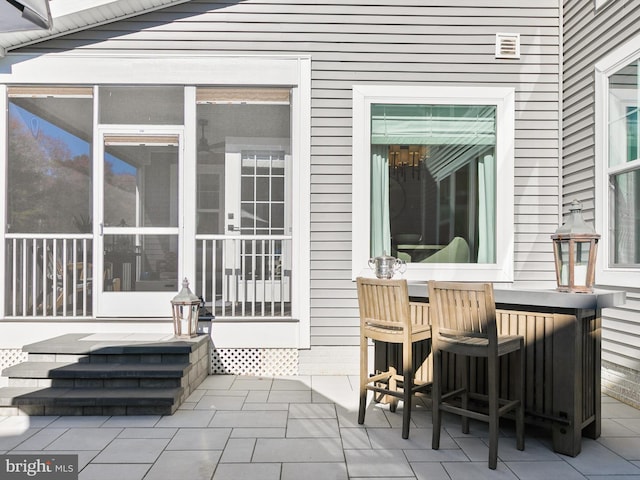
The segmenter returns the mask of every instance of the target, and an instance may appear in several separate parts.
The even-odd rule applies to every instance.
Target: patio
[[[511,422],[502,422],[498,469],[492,472],[486,466],[487,448],[484,423],[472,422],[470,435],[461,435],[457,417],[445,418],[441,450],[431,450],[431,425],[429,405],[419,402],[413,415],[410,439],[401,439],[401,406],[395,414],[384,407],[370,405],[364,426],[357,425],[357,377],[341,376],[255,377],[226,375],[208,377],[173,416],[0,417],[0,453],[21,454],[79,454],[80,479],[155,480],[181,478],[192,480],[249,479],[253,478],[291,480],[381,478],[392,479],[464,479],[475,478],[526,479],[594,479],[609,478],[640,479],[640,411],[605,396],[602,400],[602,436],[597,440],[583,438],[582,453],[574,458],[552,452],[550,432],[527,427],[525,451],[516,451]]]

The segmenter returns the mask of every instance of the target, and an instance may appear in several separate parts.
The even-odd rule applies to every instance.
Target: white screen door
[[[146,134],[122,133],[106,133],[102,135],[101,164],[98,176],[100,224],[97,260],[99,266],[97,307],[99,316],[130,317],[165,317],[171,314],[171,300],[179,289],[179,272],[182,264],[181,191],[181,134],[157,132]]]

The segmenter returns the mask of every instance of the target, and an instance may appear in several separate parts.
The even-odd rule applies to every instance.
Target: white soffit
[[[48,0],[0,0],[0,32],[11,32],[28,30],[49,29],[51,26],[51,17]]]
[[[6,31],[0,31],[0,57],[4,56],[7,52],[24,46],[43,41],[49,38],[53,38],[131,17],[178,4],[185,3],[190,0],[49,0],[49,9],[51,14],[52,26],[50,30]],[[9,4],[6,0],[0,1]]]

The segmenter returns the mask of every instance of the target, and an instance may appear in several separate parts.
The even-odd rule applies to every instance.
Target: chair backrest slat
[[[410,315],[413,323],[417,325],[430,325],[429,316],[429,304],[421,302],[410,302]]]
[[[435,338],[443,332],[448,335],[466,335],[488,339],[490,344],[497,344],[497,334],[495,304],[492,283],[447,282],[429,281],[429,299],[433,334]]]
[[[402,328],[410,323],[410,310],[407,283],[404,279],[397,280],[373,279],[358,277],[357,282],[359,307],[361,320],[361,324],[366,323],[370,325],[386,328],[393,327]]]

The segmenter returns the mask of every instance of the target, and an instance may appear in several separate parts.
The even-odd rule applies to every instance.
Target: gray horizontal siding
[[[564,4],[564,59],[563,74],[564,78],[563,146],[563,186],[565,208],[577,196],[580,200],[589,202],[594,196],[594,110],[594,65],[598,59],[639,32],[640,3],[627,1],[609,2],[606,7],[596,14],[593,2],[584,0],[566,0]],[[585,208],[585,217],[593,218],[593,201],[590,208]]]
[[[602,359],[640,372],[640,289],[626,288],[627,302],[621,307],[605,309],[603,313],[603,336]],[[605,288],[622,289],[618,286],[612,285]],[[640,398],[640,392],[637,397]]]
[[[356,291],[351,280],[351,114],[352,84],[512,86],[516,89],[515,192],[515,280],[532,283],[553,281],[549,234],[557,227],[558,181],[559,135],[559,0],[543,0],[525,5],[519,0],[467,0],[443,2],[367,0],[313,2],[304,0],[294,2],[253,0],[240,2],[195,1],[62,37],[29,48],[34,51],[56,51],[74,49],[89,51],[105,50],[268,54],[291,53],[308,54],[312,56],[311,163],[311,345],[354,345],[358,344]],[[515,61],[494,59],[494,45],[496,32],[520,32],[522,59]]]
[[[563,146],[563,201],[565,212],[574,197],[582,201],[586,219],[592,219],[594,215],[595,140],[594,136],[595,104],[594,65],[601,57],[640,33],[640,1],[610,1],[598,12],[594,12],[594,2],[590,0],[564,0],[564,56],[563,75],[564,79]],[[614,365],[639,371],[640,367],[640,290],[627,288],[627,302],[623,307],[606,309],[603,314],[602,360],[608,365]],[[606,288],[623,289],[615,285],[602,286]],[[635,399],[640,398],[640,394],[636,392]]]

